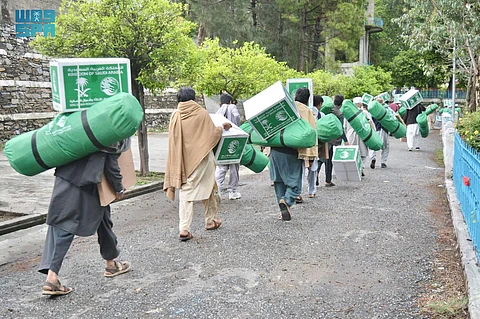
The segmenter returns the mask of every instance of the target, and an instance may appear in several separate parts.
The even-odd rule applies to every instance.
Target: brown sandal
[[[66,295],[73,291],[73,288],[71,288],[61,285],[60,281],[57,281],[57,284],[54,284],[48,281],[46,281],[43,287],[42,295],[56,296],[65,295]]]
[[[212,221],[214,225],[209,227],[206,227],[206,230],[213,230],[217,229],[221,226],[222,222],[219,220],[213,219]]]
[[[193,235],[189,232],[185,235],[180,234],[179,237],[180,241],[187,241],[193,238]]]
[[[125,273],[130,271],[131,270],[131,266],[129,262],[127,261],[122,262],[116,261],[115,262],[115,267],[113,268],[105,268],[104,276],[107,277],[114,277]]]

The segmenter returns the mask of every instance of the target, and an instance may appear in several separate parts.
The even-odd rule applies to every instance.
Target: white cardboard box
[[[52,92],[53,106],[54,110],[61,112],[72,112],[87,109],[94,104],[99,102],[118,93],[123,92],[131,93],[131,86],[130,63],[129,59],[121,58],[72,58],[68,59],[57,59],[50,61],[50,73],[52,88]]]
[[[293,99],[295,98],[296,91],[300,88],[306,87],[305,88],[309,89],[310,93],[309,101],[307,106],[310,108],[314,107],[313,106],[313,83],[312,79],[308,78],[297,78],[293,79],[287,79],[286,84],[287,90],[290,94]]]
[[[249,135],[222,115],[220,114],[210,114],[210,116],[216,127],[217,126],[222,126],[224,122],[228,122],[233,126],[227,131],[223,130],[222,137],[217,145],[214,150],[215,160],[218,165],[239,164],[247,143]]]
[[[298,120],[300,116],[293,99],[280,81],[278,81],[243,103],[246,119],[262,138],[267,139],[271,137],[284,128]]]
[[[357,145],[343,145],[341,146],[334,146],[334,150],[333,155],[332,162],[334,166],[336,174],[336,178],[339,180],[350,181],[361,181],[362,166],[362,162],[359,150]]]
[[[364,93],[362,97],[362,103],[366,105],[368,105],[374,98],[373,96],[367,93]]]
[[[404,94],[399,98],[400,101],[402,106],[406,107],[407,109],[411,109],[423,101],[423,98],[421,94],[418,90],[410,90]]]

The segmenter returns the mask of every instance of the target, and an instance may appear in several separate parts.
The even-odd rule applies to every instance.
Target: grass
[[[136,170],[137,182],[136,184],[137,186],[149,184],[155,182],[159,182],[164,180],[164,173],[158,172],[150,171],[150,174],[147,176],[142,176],[140,172],[141,171]]]
[[[464,318],[467,311],[468,303],[468,298],[463,296],[461,297],[456,296],[444,301],[439,301],[431,302],[425,305],[425,311],[429,313],[433,318],[444,319],[457,319]]]
[[[437,149],[435,153],[435,158],[438,164],[442,167],[444,167],[444,160],[443,149]]]

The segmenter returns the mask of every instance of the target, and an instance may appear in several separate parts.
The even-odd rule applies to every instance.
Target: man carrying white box
[[[227,171],[230,171],[229,183],[228,192],[230,200],[240,199],[242,195],[238,192],[239,178],[239,163],[235,164],[217,165],[215,176],[220,192],[223,192],[227,190],[225,186],[225,179]],[[233,104],[233,97],[229,94],[222,94],[220,98],[221,105],[220,109],[215,114],[220,114],[237,126],[240,126],[240,115],[238,111],[237,106]]]

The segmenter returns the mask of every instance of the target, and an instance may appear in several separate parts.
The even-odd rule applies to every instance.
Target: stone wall
[[[16,135],[42,127],[58,114],[52,109],[51,94],[51,88],[49,72],[49,60],[31,49],[27,38],[16,38],[14,26],[10,24],[2,24],[0,28],[0,145]],[[145,116],[148,129],[164,129],[168,126],[168,122],[171,114],[177,105],[176,98],[176,90],[166,90],[162,94],[153,95],[148,92],[145,93]],[[199,103],[203,104],[203,100],[198,100]]]

